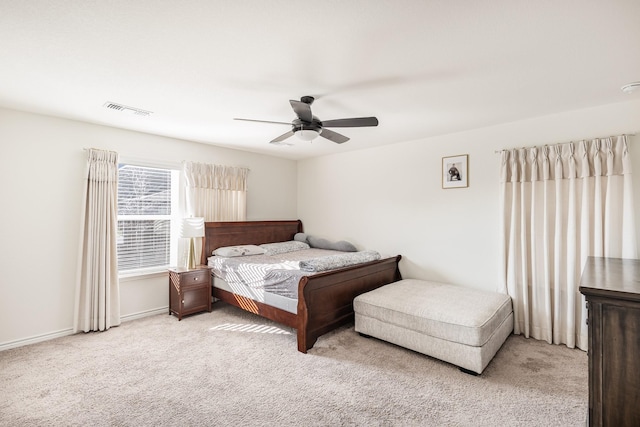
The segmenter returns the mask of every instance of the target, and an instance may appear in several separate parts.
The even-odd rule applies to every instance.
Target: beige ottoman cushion
[[[405,279],[382,287],[356,297],[354,304],[356,331],[453,363],[466,369],[481,373],[511,332],[513,327],[512,301],[508,295],[441,283],[410,279]]]

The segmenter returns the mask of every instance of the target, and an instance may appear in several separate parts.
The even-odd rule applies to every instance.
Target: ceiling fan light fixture
[[[318,137],[320,131],[315,129],[311,130],[306,129],[302,129],[300,130],[299,130],[295,133],[298,138],[305,141],[311,141]]]
[[[625,85],[621,87],[621,90],[625,93],[630,94],[639,88],[640,88],[640,81],[636,81],[638,82],[633,82]]]

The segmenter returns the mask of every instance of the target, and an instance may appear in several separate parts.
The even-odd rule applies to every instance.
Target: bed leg
[[[317,340],[317,337],[313,337],[309,334],[308,334],[303,331],[298,330],[297,336],[298,350],[299,351],[306,354],[309,349],[313,347],[313,346]]]
[[[308,349],[312,348],[315,343],[316,339],[311,342],[309,342],[298,334],[298,340],[297,338],[298,344],[298,351],[306,354]]]

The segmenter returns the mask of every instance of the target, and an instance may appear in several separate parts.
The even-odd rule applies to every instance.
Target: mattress
[[[297,314],[298,292],[299,283],[302,277],[316,274],[320,272],[375,260],[380,259],[380,254],[374,251],[346,252],[327,249],[309,248],[271,255],[225,256],[212,256],[208,258],[208,265],[211,269],[213,277],[213,286],[244,297]]]
[[[291,298],[264,291],[265,290],[253,288],[240,284],[233,285],[218,277],[213,276],[213,286],[220,289],[248,298],[254,301],[260,302],[283,310],[297,315],[297,298]]]
[[[212,270],[214,277],[222,279],[229,285],[238,290],[244,287],[250,288],[254,294],[258,291],[270,293],[296,300],[298,296],[298,283],[302,277],[312,275],[317,273],[300,270],[300,262],[345,253],[339,251],[311,248],[274,255],[254,255],[238,257],[226,257],[212,256],[208,258],[208,265]]]

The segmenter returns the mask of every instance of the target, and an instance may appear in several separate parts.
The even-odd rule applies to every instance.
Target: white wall
[[[465,132],[367,150],[322,157],[298,162],[298,212],[307,233],[329,238],[350,240],[361,249],[375,249],[387,254],[401,254],[403,258],[400,265],[402,275],[407,278],[418,278],[441,281],[493,291],[498,285],[500,260],[499,229],[499,155],[494,151],[506,148],[551,144],[640,131],[640,99],[624,103],[536,118]],[[469,154],[469,187],[462,189],[441,189],[441,157]],[[640,206],[640,135],[635,135],[630,145],[633,160],[636,207]],[[640,232],[640,209],[636,208],[636,221]]]
[[[298,162],[101,126],[0,109],[0,142],[3,149],[0,197],[2,201],[0,228],[0,349],[69,333],[72,326],[81,203],[86,156],[84,146],[118,151],[122,156],[165,162],[187,160],[249,167],[248,220],[302,218],[306,232],[329,238],[350,240],[361,248],[373,248],[387,254],[403,254],[401,269],[403,276],[439,280],[485,289],[496,288],[499,268],[499,155],[493,152],[504,148],[547,144],[640,131],[640,100],[537,118],[472,131]],[[168,306],[167,278],[163,276],[121,282],[121,315],[130,318]],[[441,190],[441,157],[469,153],[470,187],[465,189]],[[640,230],[640,134],[630,142],[633,159],[637,225]]]
[[[2,203],[0,227],[0,349],[69,333],[72,329],[76,270],[80,233],[79,224],[87,154],[82,148],[91,147],[117,151],[120,155],[130,158],[179,163],[184,160],[244,167],[251,169],[248,180],[248,219],[297,219],[296,183],[298,166],[294,161],[101,126],[8,110],[0,109],[0,137],[2,156],[0,199]],[[133,317],[168,306],[168,287],[166,274],[150,278],[122,281],[121,286],[121,314],[125,317]]]

